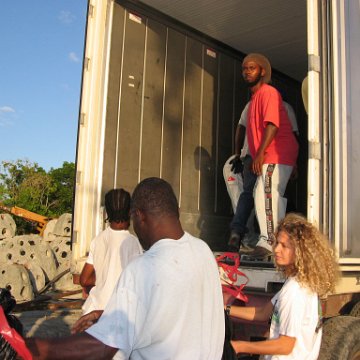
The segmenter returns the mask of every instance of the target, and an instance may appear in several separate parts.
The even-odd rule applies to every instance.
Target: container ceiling
[[[306,76],[307,68],[307,45],[306,0],[142,0],[141,2],[205,34],[230,46],[244,53],[257,52],[262,53],[268,57],[274,68],[291,77],[300,81]]]

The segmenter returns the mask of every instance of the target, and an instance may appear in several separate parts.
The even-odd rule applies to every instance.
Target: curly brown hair
[[[277,228],[275,236],[277,237],[280,232],[285,232],[289,237],[295,248],[295,262],[293,266],[284,268],[278,267],[279,270],[283,272],[286,277],[293,276],[304,286],[308,287],[322,297],[334,292],[339,273],[338,265],[336,260],[335,253],[330,245],[328,240],[314,225],[309,222],[301,215],[290,213],[285,216],[280,222]]]

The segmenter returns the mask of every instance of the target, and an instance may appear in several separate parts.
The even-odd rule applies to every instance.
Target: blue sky
[[[37,163],[45,169],[61,167],[64,161],[75,162],[77,130],[85,30],[86,22],[87,0],[1,0],[0,5],[0,42],[1,46],[0,59],[0,132],[1,136],[0,161],[14,161],[18,159],[25,159]]]

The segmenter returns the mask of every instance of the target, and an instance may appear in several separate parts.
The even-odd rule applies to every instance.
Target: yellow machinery
[[[16,206],[11,207],[7,207],[0,203],[0,210],[1,210],[5,211],[11,214],[25,219],[26,220],[37,223],[37,227],[36,228],[39,232],[39,233],[42,237],[45,228],[50,219],[44,216]]]

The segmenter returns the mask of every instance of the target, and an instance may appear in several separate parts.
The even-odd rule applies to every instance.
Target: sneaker
[[[254,250],[254,248],[248,245],[242,243],[240,246],[240,248],[239,253],[242,254],[248,254],[253,252]]]
[[[252,250],[254,251],[246,253],[246,257],[247,256],[254,259],[263,260],[271,258],[272,254],[273,255],[272,251],[269,250],[261,246],[257,246]]]
[[[241,236],[238,234],[234,232],[232,232],[228,243],[228,251],[231,252],[238,252],[240,247],[241,240]]]

